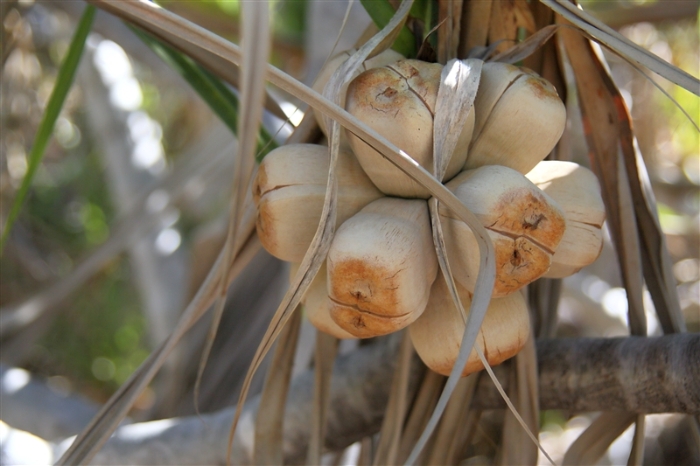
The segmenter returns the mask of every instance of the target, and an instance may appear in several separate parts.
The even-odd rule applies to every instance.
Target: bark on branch
[[[655,338],[634,337],[610,339],[559,339],[538,342],[541,405],[543,409],[560,409],[575,411],[621,410],[637,412],[671,412],[700,413],[700,334],[677,334]],[[227,438],[233,411],[229,409],[199,418],[195,417],[151,422],[121,427],[95,459],[93,464],[224,464]],[[394,338],[384,342],[364,347],[337,360],[334,370],[326,446],[332,450],[340,449],[365,436],[375,433],[379,430],[387,400],[397,345]],[[313,381],[313,372],[309,371],[294,380],[287,400],[284,430],[285,463],[296,463],[304,460],[308,443]],[[234,443],[233,464],[247,464],[251,461],[253,424],[259,401],[253,398],[246,406]],[[491,383],[484,378],[477,391],[473,407],[481,409],[501,408],[503,404]],[[424,367],[417,363],[411,377],[414,389]],[[499,378],[507,386],[506,370],[498,370]]]
[[[634,337],[610,339],[559,339],[537,341],[540,378],[540,401],[542,409],[561,409],[573,412],[621,410],[642,413],[669,412],[700,414],[700,334],[676,334],[654,338]],[[233,411],[229,409],[213,414],[127,425],[120,428],[95,458],[93,464],[224,464],[227,439]],[[389,338],[337,358],[334,369],[326,446],[332,450],[337,450],[379,430],[386,406],[397,346],[396,338]],[[303,462],[306,454],[313,392],[313,371],[307,371],[293,381],[286,406],[284,433],[285,463]],[[233,464],[249,464],[251,459],[253,425],[259,402],[255,397],[246,406],[234,443]],[[488,377],[483,377],[475,395],[473,407],[479,409],[498,409],[504,406]],[[414,390],[424,368],[416,363],[410,378]],[[3,405],[23,402],[22,398],[6,392],[3,396]],[[507,369],[500,367],[495,370],[502,383],[507,386]]]
[[[589,411],[624,411],[640,413],[653,413],[672,412],[696,414],[700,413],[700,334],[676,334],[653,338],[635,337],[606,339],[600,338],[558,339],[537,341],[537,348],[539,372],[540,403],[541,409],[561,409],[574,412]],[[506,407],[488,378],[483,378],[476,396],[477,405],[483,408]]]

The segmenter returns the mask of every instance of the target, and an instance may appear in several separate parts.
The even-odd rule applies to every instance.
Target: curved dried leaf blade
[[[629,179],[640,235],[644,277],[655,305],[656,312],[665,333],[684,332],[686,328],[680,307],[675,281],[671,267],[672,262],[666,244],[666,240],[657,217],[654,197],[643,160],[635,147],[630,118],[626,110],[621,96],[616,92],[615,101],[621,121],[621,146],[627,171],[631,174]]]
[[[599,42],[609,48],[617,54],[635,64],[645,66],[661,76],[695,94],[700,96],[700,80],[672,65],[630,41],[620,34],[568,1],[562,0],[540,0],[546,5]]]
[[[523,41],[489,59],[492,61],[514,64],[527,58],[535,52],[552,38],[557,30],[562,25],[552,24],[542,28],[532,35],[528,37]]]
[[[419,456],[433,433],[461,376],[462,371],[473,348],[490,301],[495,279],[495,257],[494,246],[480,221],[467,209],[462,205],[466,215],[459,215],[474,232],[479,246],[480,264],[474,294],[466,324],[464,335],[460,345],[459,353],[446,384],[430,419],[426,427],[407,460],[405,464],[415,464]],[[464,317],[465,312],[458,296],[452,275],[444,251],[444,241],[440,242],[440,233],[436,232],[433,237],[439,254],[444,258],[440,260],[441,265],[446,264],[444,271],[446,280],[451,291],[452,297]],[[430,201],[432,223],[435,226],[440,224],[437,209],[437,198]]]
[[[539,393],[537,363],[537,356],[534,338],[531,336],[523,349],[512,359],[510,371],[511,373],[509,394],[517,411],[523,418],[530,432],[537,432],[539,428]],[[505,417],[502,435],[502,452],[499,464],[508,465],[520,463],[531,464],[537,464],[537,444],[532,441],[511,411],[505,413]]]
[[[628,461],[628,466],[642,466],[643,462],[644,454],[645,437],[644,433],[645,427],[645,414],[638,414],[635,423],[635,432],[632,447]]]
[[[409,382],[412,361],[414,352],[409,333],[404,329],[399,349],[398,360],[392,380],[389,398],[385,415],[380,432],[380,436],[373,462],[374,465],[396,464],[401,440],[401,435],[407,410]]]
[[[467,413],[473,397],[479,377],[479,373],[474,373],[460,380],[448,404],[445,414],[442,418],[434,438],[434,442],[431,446],[427,464],[454,464],[459,462],[459,459],[455,459],[449,460],[450,451],[460,426],[462,424]]]
[[[321,463],[327,424],[327,414],[330,403],[330,396],[331,378],[338,347],[338,339],[317,330],[316,337],[314,384],[314,395],[311,425],[311,432],[308,449],[307,464],[312,465]],[[270,464],[282,464],[280,462]]]
[[[589,156],[592,168],[601,182],[602,193],[607,213],[607,222],[617,253],[629,303],[630,323],[634,334],[646,334],[646,323],[642,300],[643,287],[641,273],[641,260],[636,225],[629,184],[621,156],[619,152],[620,124],[613,97],[614,87],[609,80],[602,65],[587,40],[582,37],[574,30],[562,29],[561,33],[572,68],[576,77],[585,135],[589,146]]]
[[[409,410],[406,426],[403,432],[398,457],[398,462],[403,463],[408,457],[413,446],[424,429],[435,406],[441,393],[442,387],[446,378],[432,371],[427,371],[423,379],[417,394],[415,400]]]
[[[480,348],[476,345],[475,349],[486,370],[494,384],[497,390],[506,403],[510,411],[533,443],[535,444],[551,464],[555,466],[555,463],[539,442],[513,405],[512,403],[506,394],[502,386],[496,377],[490,365],[489,366],[484,355]]]
[[[449,163],[457,146],[458,141],[467,121],[469,113],[473,111],[473,107],[480,81],[483,61],[476,59],[469,59],[465,60],[451,60],[443,69],[435,107],[436,111],[434,119],[433,142],[433,172],[438,179],[442,179]]]
[[[224,249],[225,264],[229,264],[233,261],[234,251],[233,246],[238,238],[240,225],[244,211],[243,206],[255,167],[257,139],[262,119],[265,90],[266,61],[270,51],[270,34],[268,4],[264,2],[243,4],[241,19],[242,24],[243,58],[240,98],[240,111],[246,117],[238,119],[237,132],[239,143],[234,172],[234,185],[231,193],[229,211],[229,226]],[[209,357],[224,310],[228,286],[227,271],[223,270],[219,279],[219,296],[216,302],[210,328],[201,357],[194,389],[195,407],[198,410],[199,389],[206,363]]]
[[[284,412],[298,338],[302,315],[301,309],[297,308],[290,321],[281,334],[276,347],[275,353],[270,365],[261,397],[255,425],[255,436],[253,458],[255,464],[283,464],[283,458],[282,444]]]
[[[632,413],[607,412],[600,415],[574,442],[569,448],[564,456],[563,465],[569,466],[588,465],[597,463],[598,461],[607,450],[614,440],[618,438],[636,419],[637,415]]]

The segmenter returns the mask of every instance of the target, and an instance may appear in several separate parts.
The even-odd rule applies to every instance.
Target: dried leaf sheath
[[[338,346],[338,341],[335,337],[318,331],[316,336],[314,390],[311,425],[311,434],[308,447],[307,464],[321,464],[321,459],[324,448],[324,441],[326,437],[327,414],[331,400],[330,391],[333,368]]]
[[[640,65],[648,68],[672,82],[682,87],[696,95],[700,95],[700,80],[670,64],[654,54],[635,44],[594,17],[567,1],[561,0],[541,0],[541,2],[572,23],[580,30],[591,36],[595,40],[604,45],[634,65]]]
[[[260,406],[255,423],[255,436],[253,457],[255,464],[282,464],[283,460],[282,442],[283,434],[284,408],[291,378],[292,365],[297,344],[302,317],[301,309],[297,309],[280,336],[265,382],[260,401]]]

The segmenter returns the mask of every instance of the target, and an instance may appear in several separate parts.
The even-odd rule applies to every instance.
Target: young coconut
[[[422,361],[432,370],[448,377],[458,356],[465,327],[465,323],[460,312],[454,304],[444,278],[441,273],[435,281],[432,288],[429,301],[423,314],[409,328],[411,340]],[[520,291],[501,298],[492,299],[485,316],[475,344],[480,348],[489,364],[494,366],[516,355],[526,343],[530,333],[530,323],[526,300]],[[462,372],[462,376],[484,369],[483,365],[473,349]],[[463,307],[468,313],[472,295],[460,285],[456,284]]]
[[[565,213],[567,225],[565,233],[552,258],[552,264],[549,270],[544,276],[550,278],[562,278],[573,274],[596,260],[600,254],[603,244],[602,226],[605,219],[605,209],[597,178],[591,171],[573,162],[559,161],[542,161],[525,176],[558,203]]]
[[[465,166],[466,170],[486,165],[503,165],[523,173],[527,173],[550,153],[562,135],[566,121],[566,110],[553,85],[530,70],[503,63],[491,62],[483,65],[479,90],[475,102],[476,118],[472,142]]]
[[[349,84],[345,108],[353,115],[367,124],[407,153],[423,167],[432,172],[433,167],[433,121],[436,110],[435,106],[441,77],[442,65],[413,60],[404,60],[362,73]],[[429,198],[429,192],[402,172],[375,150],[355,135],[348,133],[349,143],[363,168],[370,178],[380,190],[388,195],[409,198]],[[471,138],[474,122],[474,113],[472,109],[460,136],[458,147],[449,163],[443,179],[449,179],[460,171],[467,156],[466,149]]]
[[[329,149],[324,146],[308,144],[284,145],[269,153],[260,165],[253,189],[254,200],[258,210],[256,223],[257,233],[265,249],[277,258],[292,262],[301,262],[312,240],[321,217],[326,188],[330,160]],[[382,195],[365,174],[354,156],[346,149],[341,149],[337,165],[338,192],[337,211],[337,224],[339,225],[359,211],[363,207]]]
[[[332,319],[330,315],[330,309],[333,303],[328,297],[327,286],[327,275],[326,266],[324,262],[302,300],[306,317],[316,329],[340,339],[345,339],[353,338],[355,337],[338,326]],[[300,264],[292,264],[290,271],[290,282],[298,270]]]
[[[550,268],[552,256],[565,232],[566,224],[563,212],[553,199],[539,189],[522,174],[507,167],[493,165],[463,172],[446,185],[479,219],[488,232],[494,244],[496,256],[496,279],[493,292],[494,298],[508,295],[540,277]],[[454,215],[447,207],[441,204],[439,211],[446,247],[453,262],[452,270],[455,279],[470,292],[474,291],[479,263],[479,253],[477,241],[471,229]]]
[[[438,266],[432,240],[428,206],[425,200],[390,198],[386,197],[372,202],[338,228],[329,250],[327,264],[329,297],[333,303],[330,316],[342,328],[360,339],[391,333],[405,327],[418,318],[423,311],[428,300],[431,286],[436,277]]]
[[[322,68],[312,86],[315,91],[322,95],[326,85],[335,71],[356,51],[352,49],[337,54],[330,58]],[[405,58],[403,55],[391,49],[388,49],[375,56],[363,62],[360,68],[360,72],[380,67],[396,62]],[[326,137],[328,137],[328,132],[323,114],[314,109],[314,115],[319,126]]]

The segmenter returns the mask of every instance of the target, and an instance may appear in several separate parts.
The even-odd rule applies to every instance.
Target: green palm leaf
[[[87,6],[81,18],[65,58],[58,73],[55,85],[40,123],[32,148],[30,152],[27,171],[11,207],[0,241],[0,255],[14,223],[18,217],[31,185],[32,181],[41,162],[55,125],[71,86],[82,55],[87,36],[90,31],[96,9],[92,6]]]

